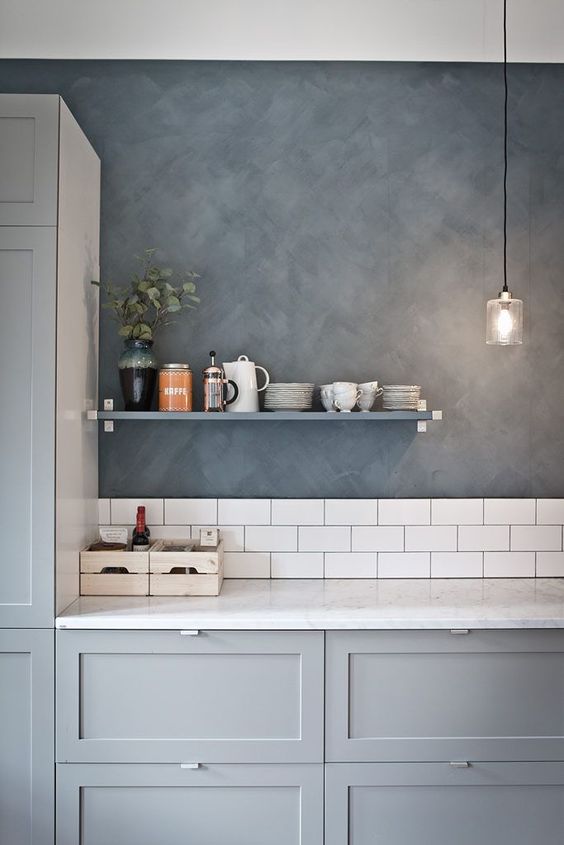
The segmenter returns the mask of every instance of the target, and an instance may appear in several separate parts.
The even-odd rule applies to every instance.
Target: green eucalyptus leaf
[[[118,334],[123,337],[127,338],[131,337],[133,329],[134,328],[130,325],[125,325],[127,326],[123,326],[119,329]]]
[[[180,311],[183,307],[179,304],[173,304],[167,306],[167,311],[171,313]]]

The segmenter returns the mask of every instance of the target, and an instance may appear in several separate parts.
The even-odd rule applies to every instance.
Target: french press
[[[239,392],[237,384],[232,380],[226,378],[223,368],[216,365],[215,361],[216,351],[210,351],[211,365],[203,369],[204,412],[224,412],[226,405],[230,404],[237,399]],[[227,395],[229,384],[233,389],[233,396],[227,400]]]

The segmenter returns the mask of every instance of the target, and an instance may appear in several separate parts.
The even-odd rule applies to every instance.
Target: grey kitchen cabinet
[[[0,357],[3,362],[2,385],[3,400],[0,421],[0,530],[2,537],[2,550],[0,554],[0,626],[45,627],[53,624],[54,603],[55,412],[56,280],[57,242],[56,228],[48,227],[0,227]]]
[[[12,95],[0,94],[0,226],[57,226],[59,134],[59,120],[60,98],[56,95]]]
[[[62,764],[57,766],[57,845],[153,845],[160,842],[166,845],[283,845],[323,845],[323,766],[319,764],[283,765],[214,765],[192,768],[161,764],[143,765]]]
[[[3,539],[0,557],[0,628],[53,628],[54,615],[78,596],[78,549],[93,536],[97,522],[97,425],[86,421],[86,410],[96,407],[98,295],[90,280],[98,278],[100,161],[62,100],[56,95],[0,94],[0,354],[3,362],[2,383],[3,404],[0,425],[0,533]]]
[[[440,761],[475,760],[503,761],[564,760],[564,630],[494,630],[455,634],[448,631],[330,631],[326,638],[326,759],[331,762]]]
[[[2,629],[0,633],[0,844],[5,845],[52,845],[54,836],[54,688],[53,673],[54,651],[54,632],[50,630],[14,630]]]
[[[445,763],[330,764],[326,766],[325,825],[325,845],[454,845],[475,845],[479,843],[490,845],[561,845],[564,840],[564,763],[549,762],[543,763],[520,762],[516,763],[478,763],[460,769]]]
[[[215,631],[191,632],[57,631],[57,656],[58,724],[57,757],[58,762],[179,763],[186,760],[202,763],[323,762],[323,739],[324,636],[322,632],[236,632]]]

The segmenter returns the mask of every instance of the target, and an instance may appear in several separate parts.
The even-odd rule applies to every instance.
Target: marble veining
[[[407,629],[492,628],[564,628],[564,579],[530,579],[340,580],[242,580],[225,581],[220,597],[166,598],[105,597],[83,597],[74,602],[56,621],[56,628],[170,630],[195,629],[252,630]]]

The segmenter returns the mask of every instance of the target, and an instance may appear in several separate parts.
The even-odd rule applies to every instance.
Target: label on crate
[[[219,542],[219,529],[215,528],[201,528],[200,531],[200,547],[217,547]]]
[[[127,544],[128,540],[128,529],[124,527],[104,527],[100,529],[100,539],[106,543],[118,543]]]

